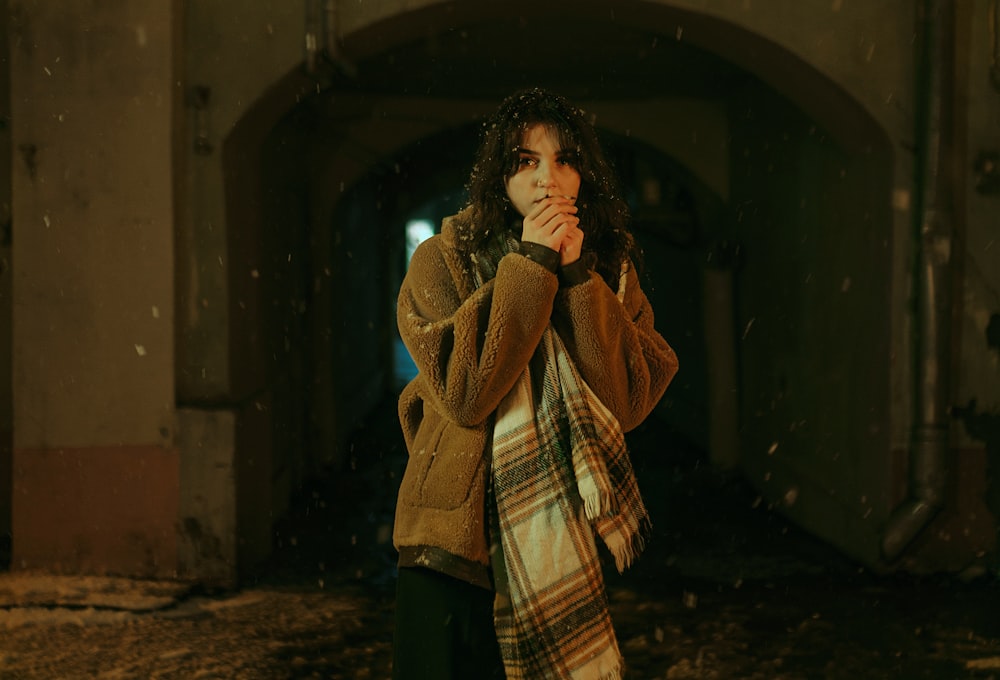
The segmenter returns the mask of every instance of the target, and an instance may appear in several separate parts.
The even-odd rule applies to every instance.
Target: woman
[[[469,184],[469,204],[415,251],[398,298],[399,331],[419,370],[400,396],[399,413],[409,455],[397,502],[394,541],[399,553],[394,670],[395,678],[620,678],[624,669],[608,613],[598,552],[605,545],[622,570],[640,549],[648,523],[621,434],[639,425],[658,402],[677,369],[676,356],[653,326],[653,314],[633,267],[635,244],[626,227],[627,212],[593,129],[581,112],[553,93],[535,89],[509,96],[487,123]]]

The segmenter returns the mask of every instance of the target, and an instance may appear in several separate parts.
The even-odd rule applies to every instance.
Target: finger
[[[551,205],[541,212],[538,218],[539,221],[544,222],[554,219],[560,219],[565,217],[577,220],[579,219],[576,217],[577,209],[574,205],[563,204],[559,205]]]
[[[578,229],[579,222],[579,218],[571,215],[556,215],[546,224],[553,225],[550,227],[554,230],[564,227],[570,229]]]
[[[538,202],[538,214],[541,215],[547,210],[551,210],[555,212],[576,212],[579,208],[571,201],[563,197],[548,197]]]

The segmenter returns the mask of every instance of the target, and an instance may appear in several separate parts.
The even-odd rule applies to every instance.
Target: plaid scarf
[[[618,422],[583,380],[551,325],[544,333],[532,366],[541,366],[540,381],[527,368],[497,409],[493,440],[492,485],[495,508],[491,522],[501,545],[492,550],[496,587],[495,624],[507,678],[597,680],[622,679],[624,666],[610,617],[595,533],[613,554],[618,570],[622,572],[642,549],[650,525]],[[624,271],[618,297],[624,295]]]

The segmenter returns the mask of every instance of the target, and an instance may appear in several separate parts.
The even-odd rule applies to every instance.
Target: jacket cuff
[[[570,264],[560,268],[558,273],[561,287],[571,287],[585,282],[589,280],[589,270],[582,258]]]
[[[541,244],[529,241],[522,241],[520,244],[520,251],[522,255],[546,268],[553,273],[556,273],[559,266],[560,257],[558,252],[548,247]]]

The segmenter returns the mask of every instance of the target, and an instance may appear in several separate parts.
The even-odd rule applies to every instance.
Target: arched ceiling
[[[523,86],[538,85],[549,87],[574,99],[610,98],[619,99],[658,96],[709,98],[723,97],[748,76],[742,69],[681,39],[651,30],[643,30],[591,16],[572,16],[555,21],[546,17],[512,15],[505,18],[475,21],[413,38],[356,62],[356,87],[373,92],[424,96],[498,99]]]
[[[689,40],[688,28],[704,34],[704,24],[719,24],[718,20],[639,0],[620,0],[614,3],[508,0],[501,2],[444,2],[392,17],[343,38],[342,55],[356,73],[352,87],[372,92],[426,96],[497,99],[529,84],[547,86],[577,100],[661,96],[720,97],[746,77],[746,71]]]
[[[545,86],[578,101],[678,98],[725,100],[746,85],[763,84],[784,96],[850,148],[871,147],[873,138],[884,144],[884,133],[862,105],[810,64],[764,37],[712,14],[645,0],[622,0],[594,3],[575,0],[505,0],[501,2],[449,1],[395,14],[346,35],[336,44],[338,68],[332,68],[334,89],[390,96],[409,96],[497,101],[521,87]]]

